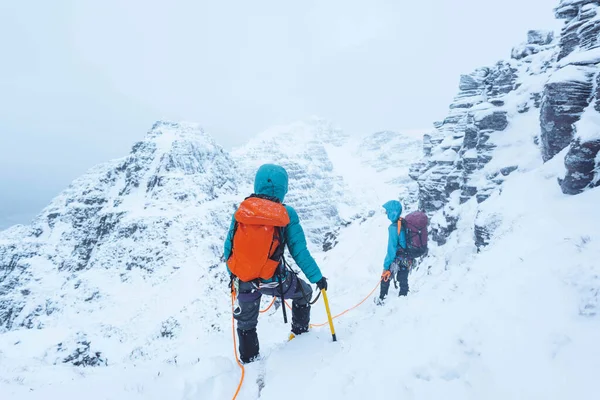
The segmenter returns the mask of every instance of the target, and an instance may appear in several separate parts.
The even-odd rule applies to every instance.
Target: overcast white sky
[[[200,122],[225,148],[243,143],[247,138],[271,126],[317,115],[331,120],[350,133],[429,128],[434,120],[443,118],[457,89],[459,75],[509,56],[511,47],[524,40],[528,29],[557,27],[552,10],[559,0],[368,0],[240,1],[164,0],[70,0],[0,0],[0,229],[12,222],[26,222],[69,182],[96,163],[127,154],[132,143],[142,138],[154,121],[162,118]]]

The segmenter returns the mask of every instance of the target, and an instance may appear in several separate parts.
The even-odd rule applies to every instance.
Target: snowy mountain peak
[[[285,201],[295,207],[302,219],[306,221],[304,226],[312,243],[320,247],[332,227],[339,225],[344,218],[339,214],[340,204],[354,203],[354,198],[349,193],[342,177],[335,169],[332,158],[337,151],[352,153],[344,145],[350,144],[348,135],[328,121],[317,117],[285,125],[276,126],[264,131],[243,147],[235,150],[232,155],[239,167],[248,190],[250,193],[255,172],[260,165],[266,163],[276,163],[287,169],[291,184]]]
[[[43,327],[53,318],[49,316],[65,307],[64,298],[84,300],[90,296],[106,296],[93,279],[85,284],[77,284],[75,290],[68,282],[77,271],[106,270],[120,271],[120,275],[111,273],[109,280],[126,281],[131,278],[131,271],[141,271],[158,276],[171,273],[197,251],[210,260],[205,266],[214,264],[221,252],[215,244],[220,238],[196,242],[214,230],[223,231],[229,225],[225,210],[232,206],[229,196],[237,193],[238,175],[229,155],[195,124],[158,122],[142,141],[135,144],[128,156],[95,167],[75,181],[46,207],[30,226],[11,230],[0,237],[0,263],[3,273],[0,283],[0,330],[15,327]],[[54,282],[49,286],[35,285],[35,281]],[[225,196],[217,205],[209,205],[210,201]],[[190,237],[180,236],[182,232],[191,233]],[[79,281],[87,281],[81,275]]]
[[[198,140],[203,137],[206,141],[215,142],[203,129],[200,124],[191,122],[179,122],[160,120],[153,124],[151,129],[146,136],[146,140],[155,140],[161,138],[170,138],[173,140]]]
[[[347,142],[348,136],[342,129],[336,126],[328,120],[315,116],[313,116],[307,119],[284,125],[280,125],[272,127],[264,131],[251,140],[249,146],[260,145],[264,142],[277,141],[292,144],[305,143],[313,141],[332,144],[339,146]]]

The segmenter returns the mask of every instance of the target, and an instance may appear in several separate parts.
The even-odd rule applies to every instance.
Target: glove
[[[317,287],[321,290],[327,290],[328,284],[327,286],[327,281],[325,277],[323,277],[317,282],[316,283]]]
[[[388,282],[391,276],[391,271],[387,270],[383,272],[381,277],[383,281]]]

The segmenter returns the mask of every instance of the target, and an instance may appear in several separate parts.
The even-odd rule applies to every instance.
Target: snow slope
[[[328,230],[328,250],[335,246],[342,227],[367,220],[383,199],[372,195],[384,187],[393,197],[405,191],[397,182],[377,182],[376,170],[370,163],[381,163],[375,153],[363,159],[356,149],[362,139],[349,139],[338,131],[321,128],[331,125],[319,119],[271,130],[271,135],[284,135],[291,129],[302,129],[295,144],[286,148],[284,140],[272,140],[272,159],[255,153],[261,147],[250,143],[246,149],[247,158],[227,154],[197,124],[158,122],[128,156],[93,168],[63,192],[28,226],[16,226],[0,234],[0,386],[11,398],[21,391],[49,395],[54,390],[73,390],[74,394],[98,379],[105,389],[97,391],[104,397],[106,390],[113,390],[116,396],[125,396],[129,386],[108,385],[106,380],[115,381],[114,373],[135,381],[124,369],[146,378],[146,372],[157,368],[168,370],[169,366],[191,365],[211,371],[230,365],[223,350],[230,347],[227,279],[224,265],[219,262],[223,241],[235,204],[251,192],[252,153],[256,162],[299,160],[293,170],[290,203],[296,206],[305,225],[321,228],[306,231],[316,253],[320,252],[324,229]],[[404,172],[419,153],[420,139],[401,139],[401,135],[390,133],[386,140],[405,142],[407,146],[395,148],[397,160],[388,166]],[[320,213],[324,204],[334,218]]]
[[[410,275],[411,295],[405,299],[391,296],[385,306],[379,308],[370,301],[336,321],[339,342],[332,344],[327,327],[315,328],[310,334],[285,344],[286,328],[277,309],[260,317],[259,330],[264,360],[248,366],[240,399],[298,399],[326,392],[332,399],[395,398],[502,399],[511,398],[546,399],[591,398],[597,390],[596,378],[600,372],[600,345],[597,340],[600,329],[600,245],[600,228],[596,216],[600,190],[594,189],[575,197],[562,194],[555,182],[563,170],[559,157],[539,168],[509,176],[501,195],[491,197],[484,205],[501,211],[503,217],[492,242],[482,253],[460,252],[447,265],[444,247],[433,249],[434,256]],[[106,367],[81,369],[66,365],[51,366],[40,363],[18,365],[23,353],[34,352],[39,339],[15,330],[2,336],[2,345],[0,398],[22,399],[79,398],[84,392],[87,399],[228,399],[235,392],[240,372],[234,361],[230,333],[225,329],[227,314],[210,317],[223,331],[208,337],[190,332],[172,348],[174,359],[115,363]],[[340,244],[317,258],[330,279],[330,297],[334,314],[360,301],[378,281],[385,244],[385,215],[379,214],[359,224],[354,224],[340,234]],[[326,321],[321,301],[313,309],[313,322]],[[224,290],[213,293],[217,303],[228,303]],[[465,223],[450,238],[466,234],[470,228]],[[260,390],[256,379],[261,374],[263,383]]]

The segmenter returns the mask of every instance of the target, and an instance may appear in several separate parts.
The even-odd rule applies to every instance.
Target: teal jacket
[[[392,222],[388,228],[388,240],[387,251],[384,263],[384,271],[389,270],[393,262],[398,257],[396,256],[399,246],[406,249],[406,235],[404,230],[401,230],[400,235],[398,233],[398,221],[402,212],[402,206],[400,202],[396,200],[392,200],[385,203],[383,206],[387,214],[388,219]]]
[[[318,266],[308,250],[305,235],[297,213],[291,206],[285,205],[288,215],[290,219],[290,223],[284,228],[284,239],[291,256],[311,283],[316,283],[322,278],[322,274]],[[284,198],[288,191],[288,176],[286,170],[280,166],[269,164],[265,164],[259,168],[256,175],[254,185],[254,193],[274,197],[283,202]],[[228,260],[231,254],[235,220],[233,217],[224,245],[224,259]]]

